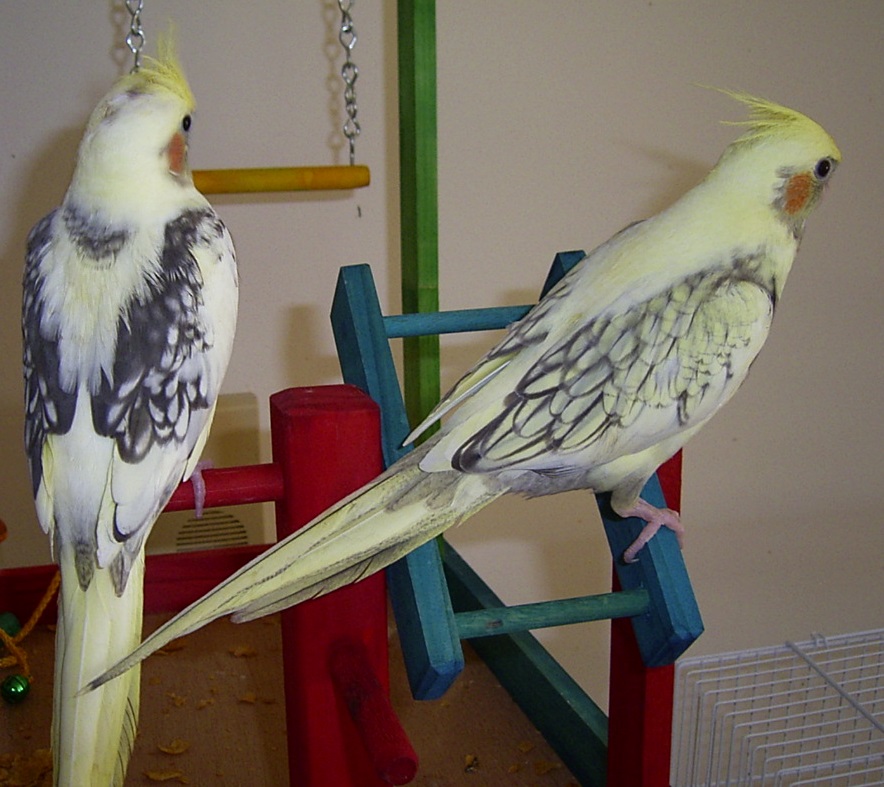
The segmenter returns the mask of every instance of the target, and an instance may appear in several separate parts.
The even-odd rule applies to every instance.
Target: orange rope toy
[[[10,655],[0,659],[0,668],[8,668],[17,664],[21,664],[23,676],[32,682],[32,677],[28,664],[26,653],[20,644],[34,628],[48,605],[54,597],[60,583],[60,572],[56,571],[46,591],[29,619],[15,636],[11,636],[0,628],[0,638],[8,651]]]
[[[60,572],[56,571],[45,593],[34,611],[24,626],[13,636],[0,627],[0,640],[10,654],[0,659],[0,668],[5,669],[19,664],[22,668],[22,674],[29,682],[33,680],[28,663],[26,654],[20,644],[33,629],[57,591],[60,583]],[[0,542],[4,541],[7,536],[7,528],[4,522],[0,519]]]

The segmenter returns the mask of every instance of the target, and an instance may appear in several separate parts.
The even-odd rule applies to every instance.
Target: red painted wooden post
[[[389,706],[385,583],[382,571],[358,583],[282,612],[282,622],[290,777],[292,786],[368,787],[385,784],[378,772],[393,778],[415,774],[417,759]],[[285,496],[277,504],[277,536],[284,537],[372,478],[382,470],[378,407],[356,387],[340,385],[286,390],[270,397],[273,456],[283,473]],[[360,651],[358,668],[344,679],[344,691],[336,690],[329,664],[342,647],[351,654]],[[348,693],[366,691],[369,698],[353,719],[348,708]],[[398,745],[377,751],[377,737],[360,735],[357,721],[369,733],[387,732],[385,740],[396,740]],[[387,713],[376,712],[385,702]],[[366,746],[374,746],[371,756]]]
[[[611,620],[611,663],[610,667],[607,787],[669,787],[674,679],[674,665],[646,669],[641,659],[630,620],[626,619]],[[680,451],[657,472],[668,507],[680,510],[682,455]],[[620,590],[615,572],[613,590]]]

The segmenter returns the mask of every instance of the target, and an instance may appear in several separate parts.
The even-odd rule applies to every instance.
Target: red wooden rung
[[[403,785],[413,780],[417,770],[417,757],[391,705],[388,694],[369,665],[368,655],[361,642],[343,638],[331,646],[328,667],[338,695],[344,702],[374,765],[374,769],[384,781],[394,785]]]
[[[264,464],[260,465],[215,469],[202,470],[206,491],[204,506],[207,508],[275,501],[281,499],[284,493],[281,468],[276,464]],[[193,485],[190,480],[178,486],[164,509],[167,512],[193,509],[195,505]]]

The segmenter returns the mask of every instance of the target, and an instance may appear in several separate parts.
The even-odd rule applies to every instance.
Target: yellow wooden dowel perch
[[[341,166],[288,167],[239,169],[199,170],[192,172],[195,187],[204,194],[220,194],[320,190],[347,190],[368,186],[370,182],[370,172],[368,167],[359,165]]]

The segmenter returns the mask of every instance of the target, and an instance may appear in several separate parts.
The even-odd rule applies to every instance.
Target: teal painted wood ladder
[[[656,777],[641,781],[630,775],[615,780],[606,765],[609,746],[609,721],[599,707],[568,675],[529,632],[533,628],[602,619],[629,619],[641,661],[637,667],[641,681],[645,670],[670,665],[703,632],[702,622],[676,537],[664,529],[642,550],[640,561],[628,566],[617,560],[645,523],[635,519],[620,519],[611,511],[606,494],[597,497],[621,589],[613,593],[510,607],[506,607],[449,544],[441,552],[435,542],[426,544],[387,569],[387,579],[412,692],[416,700],[441,697],[464,667],[461,640],[467,638],[583,785],[620,785],[632,787],[665,783]],[[390,346],[390,339],[500,328],[523,316],[529,306],[383,316],[369,265],[357,265],[341,268],[333,302],[331,319],[344,381],[365,390],[380,406],[384,461],[387,467],[409,450],[401,445],[410,428]],[[584,256],[583,252],[564,252],[555,257],[543,293]],[[671,718],[649,719],[649,737],[667,735],[665,754],[656,758],[668,765],[668,731]],[[656,475],[642,493],[651,504],[666,505]],[[615,691],[612,685],[610,717],[615,717]],[[637,743],[645,757],[648,742]],[[621,715],[631,718],[636,713],[630,709]]]

